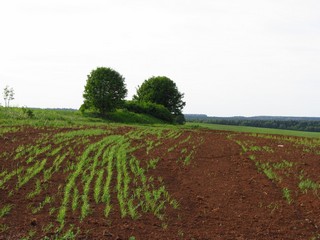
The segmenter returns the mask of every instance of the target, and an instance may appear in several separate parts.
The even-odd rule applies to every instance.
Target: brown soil
[[[179,209],[168,207],[166,211],[165,219],[160,220],[151,214],[142,214],[136,221],[128,217],[121,218],[119,208],[115,200],[113,210],[107,220],[103,215],[103,205],[95,205],[92,214],[82,221],[74,215],[68,217],[68,223],[80,228],[81,232],[77,235],[77,239],[128,239],[131,235],[138,239],[310,239],[320,237],[320,201],[315,191],[301,192],[298,187],[299,177],[303,169],[305,176],[319,182],[320,156],[313,152],[304,152],[303,147],[279,140],[267,139],[250,136],[246,134],[204,130],[194,131],[186,130],[181,137],[191,135],[192,144],[185,143],[177,149],[170,152],[166,150],[178,142],[183,138],[163,142],[148,154],[141,149],[133,153],[141,160],[151,159],[157,157],[162,158],[156,169],[151,171],[152,176],[162,177],[167,190],[179,203]],[[29,207],[32,203],[34,207],[41,202],[45,195],[52,194],[59,194],[54,187],[66,181],[66,174],[55,174],[48,184],[48,188],[32,200],[26,200],[26,194],[34,188],[35,181],[31,181],[12,196],[8,198],[9,189],[0,189],[0,207],[10,203],[15,206],[9,214],[0,219],[0,239],[20,239],[24,236],[32,235],[30,231],[36,231],[35,239],[41,239],[44,235],[40,233],[49,223],[56,222],[56,215],[48,215],[49,207],[47,206],[37,214],[31,214]],[[22,144],[33,144],[43,132],[49,135],[66,129],[55,130],[51,129],[38,129],[25,128],[24,131],[0,136],[0,172],[6,169],[11,169],[15,167],[10,156],[2,156],[2,152],[11,152]],[[279,170],[278,174],[283,176],[281,181],[272,181],[256,167],[255,163],[248,157],[253,154],[262,162],[278,162],[284,159],[297,164],[289,170],[283,173]],[[274,152],[244,152],[236,140],[249,142],[257,146],[269,146]],[[179,160],[182,154],[180,149],[191,148],[198,143],[195,153],[189,165],[185,165]],[[284,199],[282,190],[285,186],[291,189],[293,202],[290,204]],[[112,129],[117,134],[129,132],[131,128]],[[16,180],[12,179],[9,185],[13,187]],[[60,206],[60,202],[56,202],[56,207]],[[94,205],[93,198],[89,201]],[[7,225],[8,229],[1,229]]]

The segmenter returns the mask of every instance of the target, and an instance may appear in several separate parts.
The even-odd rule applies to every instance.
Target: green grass
[[[301,131],[285,130],[275,129],[265,128],[261,128],[242,126],[221,125],[217,124],[197,123],[186,123],[186,126],[190,128],[205,128],[215,130],[227,131],[238,132],[254,133],[269,134],[283,135],[290,136],[306,137],[313,138],[320,138],[320,133],[318,132],[305,132]]]
[[[133,113],[128,111],[123,110],[119,110],[110,113],[106,116],[102,118],[98,115],[93,113],[87,113],[83,114],[77,110],[64,110],[42,109],[31,109],[34,115],[31,119],[21,108],[10,108],[0,107],[0,126],[8,126],[12,127],[21,125],[44,126],[62,127],[66,126],[75,125],[94,125],[92,126],[102,125],[107,123],[111,123],[140,124],[165,124],[164,122],[158,119],[148,115],[142,114]]]
[[[110,113],[105,118],[111,122],[123,123],[130,124],[163,124],[166,123],[156,118],[149,115],[144,114],[140,114],[127,111],[123,110],[117,110],[117,111]]]

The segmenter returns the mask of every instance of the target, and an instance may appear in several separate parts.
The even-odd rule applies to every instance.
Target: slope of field
[[[197,122],[192,123],[188,122],[190,123],[186,123],[187,126],[193,128],[203,128],[215,130],[230,131],[240,132],[255,133],[272,134],[288,136],[306,137],[311,138],[320,138],[320,133],[318,132],[312,132],[298,131],[288,130],[269,128],[263,128],[255,127],[241,126],[223,125],[219,124],[203,123],[195,123]]]
[[[319,182],[320,139],[303,138],[275,135],[206,130],[189,130],[161,127],[145,127],[118,125],[101,125],[99,126],[43,127],[21,126],[0,128],[0,239],[113,239],[317,239],[320,235],[320,202],[318,194]]]

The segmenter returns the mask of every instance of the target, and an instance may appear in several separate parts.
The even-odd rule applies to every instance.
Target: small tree
[[[92,109],[97,111],[101,114],[105,114],[114,110],[122,104],[127,92],[123,77],[119,73],[114,70],[110,68],[101,67],[92,71],[88,77],[83,96],[84,98],[84,102],[80,109],[81,110]]]
[[[6,86],[4,89],[3,95],[5,103],[5,107],[9,107],[10,101],[14,100],[14,92],[13,88],[9,88],[9,86]]]

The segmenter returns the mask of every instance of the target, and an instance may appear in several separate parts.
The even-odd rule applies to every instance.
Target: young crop
[[[147,141],[147,146],[146,150],[147,156],[149,154],[150,150],[152,150],[154,147],[154,142],[152,141]]]
[[[308,190],[312,190],[315,191],[320,188],[320,184],[319,184],[315,182],[310,179],[303,179],[303,178],[302,176],[299,184],[300,185],[298,185],[302,192],[306,193]]]
[[[269,163],[264,163],[256,162],[256,165],[260,171],[261,171],[271,180],[281,180],[273,170]]]
[[[190,164],[191,159],[194,154],[194,153],[193,149],[185,158],[184,160],[184,164],[186,165]]]
[[[5,224],[0,224],[0,233],[2,233],[6,232],[9,228],[9,226]]]
[[[26,174],[23,176],[21,177],[19,174],[18,179],[17,187],[18,189],[20,188],[28,182],[39,173],[43,170],[45,165],[47,161],[47,159],[44,159],[44,160],[36,162],[34,165],[26,170]]]
[[[81,210],[81,218],[84,219],[89,213],[89,207],[90,209],[89,200],[89,193],[91,181],[92,181],[95,175],[96,168],[98,164],[99,159],[101,156],[103,152],[104,148],[104,141],[101,141],[99,145],[98,146],[97,145],[98,149],[95,156],[94,155],[93,163],[90,170],[90,175],[88,175],[87,179],[84,186],[84,189],[82,197],[83,204]],[[84,173],[83,176],[85,176]]]
[[[165,208],[170,207],[176,209],[179,205],[170,195],[164,185],[165,181],[159,176],[153,176],[153,171],[147,171],[156,168],[162,156],[141,161],[135,156],[136,150],[143,151],[147,155],[154,148],[162,144],[164,139],[172,138],[177,140],[183,132],[179,130],[167,130],[149,127],[136,129],[121,135],[104,135],[111,132],[102,128],[95,131],[88,129],[82,129],[54,134],[55,130],[50,133],[42,135],[33,145],[19,146],[12,155],[21,166],[14,164],[13,170],[3,169],[0,173],[0,187],[9,193],[7,183],[15,184],[16,188],[12,188],[11,193],[15,193],[22,187],[28,189],[26,196],[29,203],[28,208],[32,214],[40,214],[46,208],[50,216],[56,218],[59,235],[69,223],[69,214],[80,214],[80,219],[84,220],[95,208],[91,204],[104,204],[104,215],[108,218],[115,205],[120,207],[121,217],[139,218],[143,212],[151,213],[160,219],[164,218]],[[192,139],[190,134],[173,147],[184,156],[195,151],[188,152],[187,146]],[[37,201],[41,194],[54,190],[55,197],[47,195],[41,203]],[[53,186],[62,175],[66,177],[64,183]],[[10,212],[12,205],[1,210],[4,216]],[[49,231],[53,231],[53,225],[48,225]],[[29,201],[37,196],[33,204]],[[56,207],[56,203],[61,204]],[[180,147],[181,143],[185,145]]]
[[[44,206],[51,203],[52,201],[52,197],[48,196],[46,196],[43,202],[39,203],[40,204],[36,207],[31,209],[31,210],[33,214],[37,213],[41,210],[42,210]]]
[[[293,200],[292,201],[291,195],[291,191],[287,188],[283,188],[282,191],[284,197],[288,203],[289,204],[291,204]]]
[[[30,192],[27,196],[27,199],[31,199],[36,196],[40,194],[41,192],[41,183],[39,179],[37,179],[35,185],[35,187],[34,191]]]
[[[76,186],[73,191],[72,206],[72,211],[75,211],[77,209],[79,200],[79,192]]]
[[[98,174],[98,177],[97,177],[94,189],[94,198],[96,203],[99,203],[100,202],[100,198],[102,183],[103,179],[104,169],[101,169]]]
[[[13,206],[12,204],[8,204],[6,205],[1,208],[0,209],[0,218],[1,218],[9,214]]]
[[[14,170],[10,173],[9,174],[6,170],[5,173],[5,175],[4,173],[2,179],[0,179],[0,189],[3,188],[5,183],[7,182],[13,177],[17,175],[19,176],[19,174],[23,171],[23,167],[21,167],[17,168],[16,170]]]
[[[147,169],[155,169],[157,165],[158,161],[159,163],[160,158],[157,158],[149,160],[149,162],[147,164]]]
[[[248,149],[245,144],[245,143],[242,142],[238,140],[235,142],[240,146],[241,146],[243,154],[244,152],[245,154],[248,150]]]
[[[128,195],[128,185],[130,181],[130,179],[127,173],[126,166],[126,152],[124,147],[120,146],[117,153],[116,160],[116,166],[118,175],[117,176],[117,187],[116,185],[117,193],[117,197],[119,202],[121,214],[122,217],[125,217],[127,215],[126,202]]]
[[[103,188],[102,203],[103,201],[106,205],[105,210],[105,216],[108,217],[112,207],[110,203],[111,201],[110,190],[110,186],[113,173],[113,162],[115,155],[116,147],[114,146],[112,146],[109,152],[109,155],[107,156],[104,155],[103,158],[106,159],[107,167],[107,174],[104,187]]]
[[[54,228],[54,224],[50,222],[49,224],[42,227],[42,231],[46,233],[47,233]]]
[[[294,163],[292,162],[286,161],[288,160],[283,160],[283,161],[278,163],[274,163],[272,164],[273,168],[277,169],[281,169],[290,168],[294,166]]]

